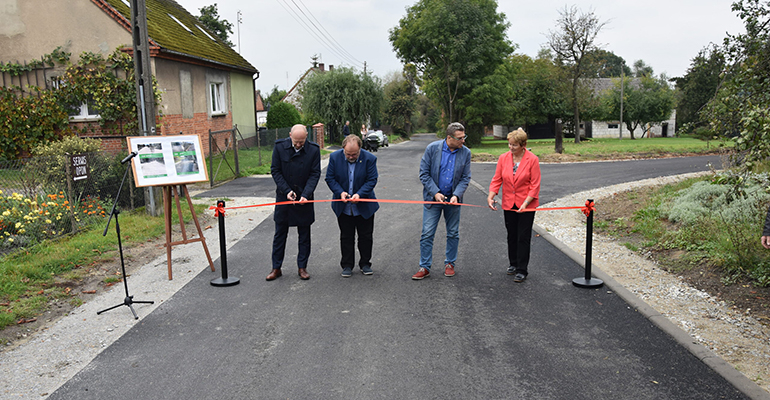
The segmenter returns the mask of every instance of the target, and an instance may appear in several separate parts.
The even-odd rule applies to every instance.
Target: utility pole
[[[624,95],[625,77],[623,71],[621,74],[621,84],[620,105],[620,113],[619,134],[619,139],[622,140],[623,122],[623,111]]]
[[[140,135],[145,136],[156,135],[156,116],[152,69],[150,55],[149,37],[147,31],[147,16],[145,0],[131,0],[131,22],[133,41],[133,56],[137,98],[137,105]],[[145,189],[145,194],[149,204],[146,208],[148,213],[153,216],[160,216],[160,204],[156,203],[155,194],[161,190],[156,187],[149,187]]]
[[[367,66],[367,62],[365,60],[364,62],[364,75],[366,75]]]
[[[242,13],[239,9],[237,12],[237,34],[238,50],[239,55],[241,51],[240,38],[240,26],[242,22]]]

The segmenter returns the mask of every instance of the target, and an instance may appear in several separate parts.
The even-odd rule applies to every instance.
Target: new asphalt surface
[[[290,231],[283,277],[267,283],[274,223],[269,217],[228,251],[229,275],[240,277],[240,285],[222,288],[208,284],[220,274],[207,269],[96,357],[89,365],[51,395],[51,399],[651,399],[744,399],[745,395],[607,287],[580,290],[570,280],[583,275],[581,266],[539,235],[533,238],[529,278],[517,284],[506,274],[507,254],[502,212],[470,207],[462,209],[459,257],[454,278],[442,276],[445,232],[441,223],[435,241],[433,275],[419,282],[409,279],[418,268],[422,205],[382,204],[375,217],[374,276],[340,277],[338,227],[328,203],[317,204],[307,282],[296,276],[296,230]],[[719,167],[719,157],[684,158],[577,164],[543,165],[541,204],[586,189],[659,176],[707,170],[709,161]],[[417,168],[424,148],[435,136],[416,136],[414,140],[377,151],[380,179],[375,192],[382,199],[422,200]],[[207,197],[272,196],[274,185],[270,178],[242,178],[201,195]],[[495,164],[473,164],[472,176],[484,190],[470,186],[464,202],[483,206]],[[318,199],[332,197],[323,179],[315,192]]]

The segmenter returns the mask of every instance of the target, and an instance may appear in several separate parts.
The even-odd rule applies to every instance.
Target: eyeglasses
[[[460,141],[465,141],[467,137],[467,135],[465,135],[463,136],[458,138],[458,137],[451,136],[453,137],[453,139]]]

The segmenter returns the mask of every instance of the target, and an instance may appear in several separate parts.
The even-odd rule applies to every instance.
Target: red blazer
[[[525,200],[530,195],[533,199],[527,208],[536,208],[539,204],[539,196],[541,177],[538,157],[526,149],[515,175],[513,172],[513,156],[510,151],[506,152],[499,157],[494,176],[489,187],[489,192],[500,193],[502,198],[502,208],[505,210],[513,210],[515,205],[520,206]],[[499,192],[502,185],[502,193]]]

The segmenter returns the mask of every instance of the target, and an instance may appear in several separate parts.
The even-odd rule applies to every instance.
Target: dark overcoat
[[[304,146],[298,153],[294,149],[290,138],[276,140],[272,156],[271,173],[276,185],[276,202],[287,201],[287,195],[290,191],[294,191],[298,199],[304,197],[309,200],[314,200],[313,193],[320,179],[321,174],[320,157],[320,147],[315,143],[306,141]],[[291,226],[310,226],[315,220],[313,203],[301,205],[288,205],[276,206],[274,214],[274,222],[281,224],[287,224]]]

